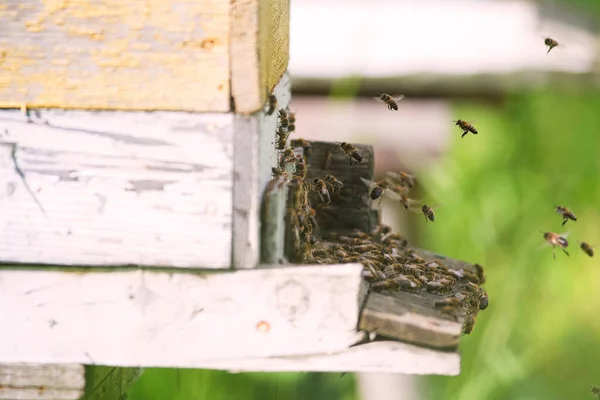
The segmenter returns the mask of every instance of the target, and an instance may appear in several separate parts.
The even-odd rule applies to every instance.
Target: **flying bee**
[[[334,176],[328,173],[325,177],[325,181],[329,184],[331,188],[331,192],[334,193],[336,189],[342,189],[344,184],[340,181]]]
[[[389,177],[403,185],[407,186],[409,188],[413,188],[413,187],[415,183],[415,178],[414,176],[402,171],[398,171],[400,172],[386,172]]]
[[[594,253],[593,246],[592,246],[586,242],[580,242],[580,247],[584,253],[586,253],[589,257],[593,257]]]
[[[272,115],[275,110],[277,107],[277,98],[274,94],[270,94],[268,100],[268,106],[267,115]]]
[[[345,142],[337,142],[335,143],[339,143],[341,148],[347,156],[348,156],[350,161],[350,165],[357,165],[362,162],[364,158],[352,144]]]
[[[426,219],[427,220],[425,221],[430,220],[433,222],[435,221],[435,214],[433,209],[431,206],[424,204],[423,204],[421,209]]]
[[[459,119],[451,122],[455,122],[455,125],[460,127],[460,128],[463,132],[463,133],[460,138],[464,138],[465,135],[470,132],[474,134],[478,134],[478,132],[476,128],[470,123],[466,121]]]
[[[600,387],[592,386],[591,384],[591,393],[595,395],[600,399]]]
[[[544,39],[544,43],[548,48],[547,54],[554,48],[558,46],[559,44],[557,41],[551,38],[548,37]]]
[[[410,198],[405,195],[400,195],[400,202],[406,210],[414,211],[414,209],[413,208],[416,203],[419,203],[415,200]],[[419,206],[419,210],[421,209]],[[418,211],[419,213],[422,211]]]
[[[544,232],[543,235],[544,238],[548,244],[552,245],[553,249],[553,258],[556,259],[555,252],[556,247],[561,248],[566,255],[570,256],[566,249],[568,246],[568,241],[566,238],[569,233],[559,234],[552,232]]]
[[[315,189],[319,195],[319,196],[321,200],[324,204],[329,204],[331,201],[330,195],[325,182],[324,181],[320,179],[315,177],[313,180],[314,186],[315,184]]]
[[[373,98],[375,99],[385,103],[388,109],[391,110],[397,111],[398,109],[398,102],[404,98],[405,97],[404,95],[400,95],[392,96],[388,94],[384,93],[379,96]]]
[[[563,220],[562,224],[563,226],[567,223],[569,219],[577,222],[577,218],[574,213],[570,211],[567,207],[561,206],[555,206],[555,209],[558,214],[562,216]]]
[[[378,206],[379,206],[385,193],[387,195],[393,199],[397,200],[400,198],[395,192],[387,190],[388,185],[387,181],[383,180],[375,182],[366,179],[361,177],[359,177],[362,182],[369,188],[369,196],[372,201],[379,199]]]

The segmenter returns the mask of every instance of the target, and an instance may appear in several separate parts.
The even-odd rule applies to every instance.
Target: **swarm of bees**
[[[552,246],[553,250],[553,258],[556,259],[555,251],[558,246],[567,256],[570,256],[569,252],[565,249],[569,246],[569,242],[567,238],[569,232],[559,234],[554,232],[542,232],[544,239],[548,245]],[[564,226],[569,220],[573,221],[577,221],[576,215],[568,208],[564,206],[555,206],[555,210],[562,218],[562,225]],[[593,246],[586,242],[579,242],[579,247],[584,253],[590,257],[594,256]]]

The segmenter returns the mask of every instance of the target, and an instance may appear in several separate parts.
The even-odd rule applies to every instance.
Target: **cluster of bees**
[[[293,250],[286,253],[289,261],[301,263],[333,264],[342,263],[360,263],[365,267],[364,275],[372,291],[390,293],[398,290],[415,293],[425,292],[434,307],[453,321],[464,317],[463,333],[468,334],[472,332],[477,314],[488,307],[488,295],[479,285],[485,282],[483,268],[477,264],[473,268],[451,269],[441,259],[427,260],[410,247],[406,238],[381,224],[372,232],[353,231],[345,234],[331,233],[320,235],[316,217],[319,210],[336,201],[336,196],[344,187],[344,183],[331,174],[307,180],[307,158],[311,150],[310,142],[300,139],[293,141],[294,149],[286,144],[293,129],[296,115],[287,108],[278,110],[275,146],[279,153],[278,166],[272,169],[273,179],[285,182],[288,188],[288,196],[286,214],[286,245]],[[367,189],[370,202],[378,201],[378,206],[384,196],[399,202],[407,210],[422,213],[427,221],[435,222],[435,214],[431,205],[421,204],[408,196],[416,181],[413,175],[402,171],[387,173],[386,178],[376,182],[360,177]],[[336,142],[352,167],[362,163],[364,158],[352,143]],[[277,106],[276,98],[271,96],[268,113],[274,113]],[[326,153],[323,165],[329,170],[331,154]],[[387,107],[394,109],[394,104],[390,103]]]
[[[567,238],[569,232],[558,234],[554,232],[542,232],[547,244],[551,245],[553,249],[553,257],[556,258],[555,252],[557,247],[561,249],[567,256],[570,256],[568,251],[566,249],[569,245]],[[558,213],[563,219],[562,225],[564,226],[569,220],[578,221],[576,216],[569,208],[562,206],[555,206],[556,213]],[[584,253],[590,257],[593,257],[594,253],[593,246],[586,242],[579,242],[579,247]]]

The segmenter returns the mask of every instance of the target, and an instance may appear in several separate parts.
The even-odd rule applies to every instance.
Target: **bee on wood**
[[[389,110],[397,111],[398,109],[398,102],[404,98],[406,96],[402,95],[392,96],[388,94],[384,93],[379,96],[373,98],[383,102],[384,102]]]
[[[580,247],[584,253],[588,255],[589,257],[593,257],[594,255],[594,253],[593,246],[592,246],[586,242],[580,242]]]
[[[278,125],[280,128],[287,129],[290,122],[289,118],[288,113],[285,109],[279,109],[278,112],[278,116],[279,122],[278,120]]]
[[[414,176],[402,171],[398,171],[400,172],[387,172],[387,175],[392,179],[396,181],[402,185],[412,189],[415,183],[415,178]]]
[[[334,176],[328,173],[325,177],[325,181],[329,184],[331,188],[331,192],[334,193],[336,189],[342,189],[344,185],[341,181],[340,181]]]
[[[328,204],[331,202],[331,198],[325,182],[322,180],[318,178],[314,178],[313,181],[315,188],[323,204]]]
[[[289,135],[290,134],[285,131],[285,129],[279,128],[276,133],[276,143],[275,145],[277,150],[280,151],[284,150],[287,144],[287,140]]]
[[[548,37],[544,39],[544,43],[548,48],[547,54],[554,48],[558,46],[559,44],[557,41],[551,38]]]
[[[486,310],[489,304],[488,296],[486,292],[482,290],[481,293],[482,293],[480,298],[479,301],[479,309],[481,310]]]
[[[459,119],[451,122],[455,122],[455,125],[460,127],[460,128],[463,132],[463,133],[460,138],[464,138],[464,136],[470,132],[474,134],[478,134],[478,132],[476,128],[471,124],[466,121]]]
[[[296,158],[294,152],[291,148],[288,147],[282,152],[279,161],[279,167],[285,171],[289,171],[289,166],[293,164],[295,167]]]
[[[448,295],[452,293],[452,286],[446,284],[438,281],[439,282],[429,282],[426,284],[426,288],[427,292],[434,294],[441,295]]]
[[[301,159],[303,158],[297,159],[296,164],[295,172],[294,174],[302,178],[303,179],[305,179],[307,174],[307,167],[303,159]]]
[[[272,115],[277,107],[278,101],[277,103],[277,98],[274,94],[270,94],[268,100],[268,106],[267,115]]]
[[[483,268],[480,264],[474,264],[474,267],[477,271],[477,276],[478,274],[480,284],[484,284],[485,282],[485,277],[484,273]]]
[[[476,318],[475,316],[471,314],[470,316],[469,314],[465,320],[463,327],[463,333],[465,334],[469,334],[473,331]]]
[[[336,140],[336,143],[340,144],[340,147],[349,158],[350,162],[350,165],[357,165],[362,162],[364,158],[352,144],[345,142],[337,142]]]
[[[436,301],[434,303],[435,307],[438,308],[449,306],[456,308],[460,307],[460,300],[454,297],[449,297],[451,298],[446,298],[442,300]]]
[[[312,146],[310,142],[302,138],[300,138],[293,141],[293,145],[302,148],[305,156],[308,157],[310,156],[310,152],[312,148]]]
[[[570,256],[566,249],[568,246],[568,240],[566,239],[567,233],[562,234],[558,234],[553,232],[544,232],[543,235],[544,238],[548,244],[552,245],[553,249],[553,258],[556,259],[555,252],[556,247],[561,248],[566,255]]]
[[[557,213],[562,216],[563,220],[562,224],[563,226],[567,223],[569,219],[577,222],[577,218],[574,213],[570,211],[567,207],[561,206],[555,206],[556,213]]]
[[[286,175],[286,172],[282,169],[278,167],[272,167],[271,170],[272,176],[275,178],[280,177]]]

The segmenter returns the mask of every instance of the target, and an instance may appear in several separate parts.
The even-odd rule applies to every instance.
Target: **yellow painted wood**
[[[290,0],[232,0],[231,38],[231,90],[235,111],[244,114],[249,114],[258,110],[264,106],[268,95],[274,88],[287,68],[289,59],[289,36]]]
[[[273,89],[287,67],[289,43],[289,0],[28,0],[3,0],[0,5],[0,108],[17,108],[25,104],[30,108],[57,108],[123,110],[231,111],[231,96],[237,112],[250,113],[263,107],[268,93]]]
[[[230,102],[229,71],[229,0],[28,0],[2,0],[0,6],[0,107],[19,107],[24,102],[31,108],[51,107],[84,109],[228,111]]]

